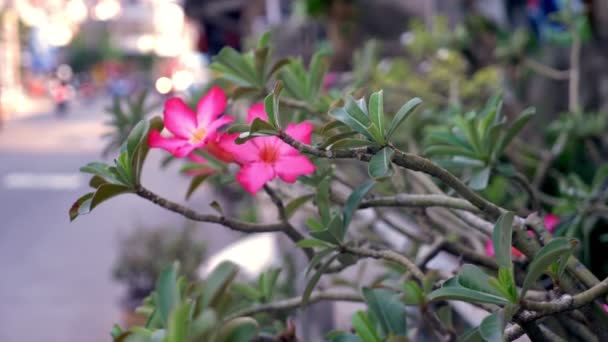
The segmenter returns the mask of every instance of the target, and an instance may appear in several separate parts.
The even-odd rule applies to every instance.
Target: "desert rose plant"
[[[512,162],[522,147],[521,132],[535,112],[529,108],[509,120],[502,112],[501,96],[493,96],[478,108],[461,108],[439,113],[436,102],[429,113],[421,99],[403,95],[396,105],[394,90],[389,101],[385,101],[385,91],[375,88],[366,97],[355,89],[361,78],[341,80],[333,90],[323,86],[328,64],[326,53],[315,54],[306,68],[299,58],[272,61],[268,34],[263,36],[255,49],[245,54],[225,47],[211,64],[218,77],[192,108],[181,98],[166,99],[163,116],[141,121],[125,140],[113,165],[92,162],[80,170],[91,174],[91,192],[79,198],[69,211],[72,220],[117,195],[132,194],[194,221],[211,223],[248,234],[272,232],[285,235],[307,258],[306,280],[298,297],[275,298],[281,272],[275,269],[262,274],[257,285],[236,282],[237,267],[229,262],[221,264],[205,279],[190,284],[180,275],[178,265],[164,270],[141,310],[149,318],[145,326],[124,330],[116,325],[111,333],[115,341],[292,341],[303,335],[282,315],[321,301],[347,301],[365,304],[352,317],[347,330],[327,332],[326,340],[363,342],[422,340],[456,341],[511,341],[525,334],[534,341],[608,340],[608,316],[604,310],[608,279],[600,281],[579,259],[581,249],[575,234],[564,234],[573,216],[582,221],[581,207],[589,214],[606,202],[606,170],[599,168],[591,185],[563,186],[564,194],[547,207],[539,187],[529,180],[535,173]],[[185,162],[184,173],[193,180],[186,192],[188,198],[205,180],[221,187],[236,181],[245,196],[268,197],[276,210],[275,221],[253,222],[223,214],[221,199],[213,202],[214,214],[204,214],[185,205],[173,202],[150,190],[154,185],[141,183],[142,170],[149,149],[158,148]],[[340,286],[316,286],[328,278],[336,279],[345,269],[358,267],[362,259],[375,259],[374,277],[340,277]],[[457,300],[485,313],[478,323],[468,328],[452,304]],[[249,103],[248,113],[239,113],[232,104],[237,100]],[[539,177],[547,177],[546,157],[537,161],[545,169]],[[449,257],[447,264],[432,263],[441,255]],[[546,211],[561,208],[558,216]],[[396,233],[405,243],[394,241]]]

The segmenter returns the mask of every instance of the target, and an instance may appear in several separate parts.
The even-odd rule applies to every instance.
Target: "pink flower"
[[[300,155],[298,150],[285,143],[277,137],[256,137],[240,145],[227,141],[221,146],[233,155],[235,160],[241,167],[235,179],[250,193],[254,194],[268,182],[277,177],[288,183],[294,183],[298,176],[313,174],[316,168],[307,157]],[[285,130],[288,135],[303,143],[310,144],[313,127],[308,121],[297,124],[289,124]],[[264,110],[263,104],[254,104],[248,112],[248,124],[256,118],[267,120],[267,116]]]
[[[222,161],[227,163],[231,163],[235,162],[234,154],[229,151],[233,151],[240,146],[235,143],[235,139],[240,135],[237,133],[223,133],[218,135],[217,135],[216,139],[208,143],[205,148],[208,152],[216,158]]]
[[[549,213],[544,216],[544,223],[550,233],[553,233],[556,227],[560,220],[560,218],[553,214]],[[495,252],[492,241],[488,240],[485,247],[485,254],[488,256],[494,256]],[[516,257],[524,257],[523,253],[516,249],[517,248],[512,247],[512,255]],[[527,233],[532,236],[535,235],[530,231]]]
[[[544,216],[544,223],[546,227],[549,232],[554,233],[555,230],[560,221],[560,220],[559,216],[549,213]]]
[[[218,129],[234,120],[231,116],[224,115],[220,117],[226,106],[226,96],[220,87],[213,86],[206,95],[199,100],[195,114],[180,98],[170,98],[165,102],[164,115],[164,124],[167,130],[173,134],[173,137],[164,137],[157,131],[151,131],[148,139],[149,147],[162,148],[168,151],[176,157],[180,158],[190,155],[195,149],[200,148],[216,138]]]

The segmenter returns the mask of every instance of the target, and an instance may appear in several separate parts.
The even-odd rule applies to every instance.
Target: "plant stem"
[[[399,264],[405,267],[417,280],[421,281],[425,278],[424,274],[416,264],[412,261],[406,257],[394,251],[390,250],[376,250],[358,247],[350,246],[342,246],[342,250],[347,253],[359,256],[372,258],[375,259],[381,259],[394,262]]]
[[[479,212],[478,208],[474,206],[469,202],[461,199],[443,195],[429,194],[415,195],[417,194],[399,194],[391,197],[379,197],[365,201],[362,201],[359,207],[360,209],[372,207],[441,207],[464,210],[474,212]]]

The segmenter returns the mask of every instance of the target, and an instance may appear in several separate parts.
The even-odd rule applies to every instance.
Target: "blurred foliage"
[[[160,228],[146,227],[140,227],[121,239],[119,246],[119,253],[113,269],[113,275],[114,279],[128,286],[128,300],[133,301],[136,305],[153,290],[154,284],[163,270],[175,261],[180,262],[181,272],[188,280],[197,280],[197,270],[205,258],[206,244],[196,233],[196,226],[189,224],[182,228],[164,227]]]

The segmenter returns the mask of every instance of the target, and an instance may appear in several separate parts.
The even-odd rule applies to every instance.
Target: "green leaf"
[[[268,95],[266,97],[264,101],[264,108],[266,113],[268,117],[268,122],[275,128],[280,128],[280,121],[278,117],[279,112],[278,103],[278,99],[280,92],[282,89],[282,83],[278,81],[275,85],[274,91]]]
[[[271,124],[270,123],[259,118],[255,118],[251,125],[250,133],[255,133],[259,132],[271,134],[276,134],[276,128]]]
[[[343,332],[339,332],[339,333],[332,335],[331,337],[329,336],[325,337],[328,339],[332,342],[362,342],[360,338],[358,336],[348,333]]]
[[[358,209],[359,205],[363,199],[372,188],[375,184],[375,180],[367,180],[355,189],[353,191],[349,196],[344,207],[343,212],[343,220],[342,220],[344,233],[346,232],[350,224],[354,212]],[[341,237],[343,240],[344,236]]]
[[[530,264],[523,283],[520,297],[523,298],[525,294],[540,277],[546,272],[548,267],[562,256],[571,253],[573,246],[573,240],[563,237],[559,237],[553,239],[539,250],[535,255]]]
[[[502,342],[503,338],[505,322],[504,321],[499,313],[493,313],[483,319],[479,327],[479,332],[484,341],[491,342]]]
[[[156,116],[149,120],[149,124],[148,131],[145,136],[137,147],[134,151],[131,160],[131,168],[133,169],[135,184],[139,184],[140,182],[143,166],[148,153],[150,149],[148,142],[147,135],[150,130],[162,131],[164,125],[162,117]]]
[[[214,304],[228,288],[228,286],[236,276],[238,272],[238,267],[233,263],[228,261],[224,261],[215,268],[207,278],[204,287],[204,291],[201,300],[202,308],[206,308]]]
[[[347,148],[366,147],[366,146],[374,145],[370,141],[357,139],[343,139],[334,143],[330,146],[328,148],[332,150],[336,149]]]
[[[410,114],[414,112],[414,111],[422,102],[422,100],[418,98],[413,98],[403,105],[395,115],[389,126],[386,136],[388,140],[394,134],[396,130]]]
[[[469,185],[472,189],[477,190],[482,190],[486,188],[489,182],[490,176],[490,171],[491,171],[490,167],[486,167],[479,171],[475,173],[474,173],[469,182]]]
[[[394,153],[393,149],[389,147],[385,147],[374,155],[371,159],[368,166],[368,172],[371,178],[376,179],[382,179],[388,177],[392,174],[392,157]]]
[[[288,218],[289,218],[303,205],[314,198],[315,194],[307,194],[309,195],[304,195],[296,198],[290,201],[285,207],[285,212]]]
[[[492,240],[495,251],[495,257],[499,266],[507,268],[512,267],[512,228],[514,216],[512,212],[506,212],[499,217],[494,227],[492,236]]]
[[[168,322],[171,312],[176,308],[180,301],[181,295],[177,283],[177,265],[174,264],[165,268],[159,276],[156,283],[154,296],[156,305],[162,319],[166,326]]]
[[[472,290],[486,293],[497,296],[503,297],[503,294],[492,286],[490,282],[492,278],[489,276],[478,267],[474,265],[469,264],[465,264],[461,269],[458,274],[458,284],[463,287]]]
[[[302,306],[306,306],[312,292],[322,276],[333,261],[337,258],[339,254],[334,254],[326,259],[319,267],[309,281],[306,286],[302,294]]]
[[[466,332],[459,336],[457,340],[460,342],[483,342],[484,340],[481,335],[479,328],[480,327],[476,327],[468,330]]]
[[[171,313],[169,317],[167,332],[168,342],[182,342],[187,340],[190,320],[190,314],[192,307],[191,303],[185,302],[180,305],[174,309]]]
[[[99,176],[108,182],[118,184],[122,184],[121,180],[118,180],[114,173],[111,172],[110,166],[100,162],[93,162],[83,166],[79,170],[84,173],[88,173]]]
[[[339,133],[331,136],[326,139],[324,142],[317,147],[322,148],[320,149],[330,148],[337,142],[350,138],[358,134],[357,132],[353,131],[349,131],[347,132]],[[366,142],[367,145],[370,142]]]
[[[248,317],[238,317],[227,322],[221,327],[217,337],[216,341],[237,342],[248,342],[253,341],[258,334],[259,328],[257,321],[252,318]]]
[[[396,293],[386,289],[381,289],[363,288],[362,291],[363,297],[368,306],[370,314],[374,316],[376,321],[379,322],[381,328],[384,333],[384,336],[388,336],[392,335],[397,336],[407,336],[406,315],[405,308],[398,299]]]
[[[195,341],[201,341],[203,336],[207,333],[211,331],[216,325],[218,320],[217,315],[214,310],[208,310],[205,310],[194,319],[191,324],[191,337],[195,339]]]
[[[308,276],[311,270],[315,269],[318,265],[320,265],[324,258],[331,254],[331,253],[335,251],[335,247],[333,246],[332,246],[317,252],[314,256],[313,256],[305,270],[305,277],[309,277]]]
[[[257,43],[257,47],[260,48],[268,47],[270,42],[271,34],[268,30],[261,35],[260,36]]]
[[[444,285],[443,287],[432,292],[427,297],[427,301],[450,300],[456,300],[474,303],[487,303],[499,305],[505,305],[509,302],[504,297],[497,295],[469,289],[456,284],[451,284],[449,285]]]
[[[224,212],[221,206],[218,202],[214,200],[210,203],[209,204],[210,207],[216,211],[219,215],[224,216]]]
[[[375,140],[374,136],[369,132],[369,129],[372,124],[368,117],[361,109],[356,103],[352,97],[348,97],[344,107],[332,109],[329,113],[331,116],[347,125],[347,126],[373,141]]]
[[[138,123],[137,123],[128,136],[124,149],[126,150],[129,157],[133,157],[136,149],[147,139],[148,134],[150,127],[150,122],[147,120],[142,120]]]
[[[514,137],[518,134],[532,117],[535,113],[535,108],[526,108],[518,117],[510,127],[503,138],[501,139],[497,148],[497,156],[499,156],[509,144]]]
[[[330,204],[329,200],[330,178],[325,176],[319,183],[317,188],[317,192],[315,196],[315,203],[318,209],[322,224],[328,224],[330,219]]]
[[[373,93],[370,97],[369,110],[369,114],[371,121],[378,129],[383,136],[385,131],[384,122],[383,95],[383,91],[381,89],[380,91]]]
[[[309,96],[312,98],[316,98],[319,93],[323,83],[323,79],[329,67],[329,61],[327,52],[322,50],[316,52],[313,56],[310,63],[308,82],[308,86]]]
[[[193,177],[186,193],[185,198],[187,200],[189,200],[192,195],[195,191],[210,175],[208,174],[204,174]]]
[[[220,63],[224,66],[225,70],[233,76],[241,79],[252,85],[258,85],[258,81],[256,75],[253,65],[249,63],[246,58],[230,47],[224,47],[214,58],[214,64]]]
[[[90,210],[92,210],[100,204],[109,199],[116,196],[127,193],[131,193],[133,191],[127,187],[122,185],[112,184],[106,183],[99,186],[91,199],[90,206]]]
[[[408,281],[403,284],[402,289],[403,301],[408,305],[422,305],[425,300],[422,290],[418,284],[414,281]]]
[[[262,292],[258,289],[254,287],[247,284],[241,283],[235,283],[231,285],[231,289],[236,292],[242,295],[248,299],[252,301],[257,301],[262,300],[263,296]]]
[[[363,342],[382,342],[382,341],[366,314],[362,311],[358,311],[352,318],[352,324],[357,334]]]
[[[266,301],[272,300],[273,294],[278,277],[281,271],[281,268],[273,268],[263,273],[260,279],[260,288]]]
[[[90,206],[93,195],[94,197],[94,192],[90,192],[82,196],[75,201],[69,209],[69,213],[70,221],[72,221],[81,215],[87,214],[91,211]]]
[[[333,245],[321,240],[315,239],[302,239],[296,243],[297,246],[303,248],[329,248],[333,247]]]

